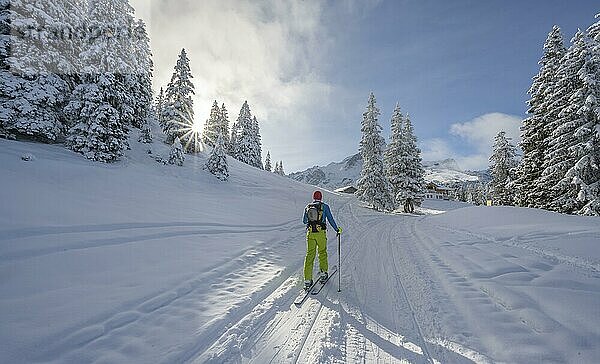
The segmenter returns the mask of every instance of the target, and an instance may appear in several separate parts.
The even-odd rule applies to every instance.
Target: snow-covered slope
[[[448,185],[448,184],[464,182],[475,182],[481,180],[477,175],[463,171],[454,159],[446,159],[439,161],[424,161],[423,164],[425,171],[425,180],[429,182],[430,181],[436,182]]]
[[[230,160],[231,180],[224,183],[202,170],[204,156],[188,156],[184,167],[158,165],[146,152],[146,146],[134,142],[124,161],[113,165],[92,163],[60,147],[0,140],[0,313],[0,363],[50,362],[55,363],[172,363],[292,362],[530,363],[545,362],[594,363],[600,355],[600,228],[597,218],[566,216],[533,209],[472,206],[458,202],[426,201],[421,211],[427,215],[384,214],[363,208],[353,197],[324,193],[338,224],[344,228],[340,257],[331,231],[328,245],[330,265],[341,263],[341,293],[335,276],[318,296],[312,296],[299,308],[292,303],[300,291],[305,239],[300,217],[313,188]],[[155,154],[167,154],[167,147],[157,142],[151,146]],[[31,162],[20,159],[26,152],[36,156]]]
[[[338,188],[353,184],[360,176],[362,165],[362,160],[360,154],[358,153],[344,159],[342,162],[333,162],[323,167],[319,166],[315,166],[300,172],[291,173],[289,177],[298,181],[327,188],[332,190]],[[447,159],[439,161],[426,161],[423,163],[425,170],[425,177],[426,181],[433,181],[444,184],[449,184],[459,182],[474,182],[480,180],[476,173],[462,171],[454,159]]]
[[[2,317],[0,332],[0,363],[30,362],[35,360],[80,363],[95,360],[110,362],[178,362],[201,340],[207,340],[207,331],[226,325],[223,318],[240,307],[264,298],[261,289],[268,287],[273,289],[294,272],[304,253],[303,230],[300,218],[307,199],[311,196],[312,188],[286,178],[256,169],[229,159],[231,176],[229,182],[223,183],[202,169],[204,156],[187,156],[184,167],[158,165],[145,151],[151,147],[155,154],[168,155],[168,147],[159,143],[145,145],[134,142],[124,161],[113,165],[93,163],[59,146],[0,140],[0,287],[0,310]],[[27,153],[35,155],[35,161],[22,161],[21,156]],[[279,255],[284,248],[289,254]]]

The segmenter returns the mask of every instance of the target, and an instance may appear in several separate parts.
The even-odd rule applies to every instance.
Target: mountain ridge
[[[345,158],[339,162],[332,162],[324,166],[320,166],[316,165],[305,170],[291,173],[288,176],[293,179],[301,182],[318,186],[330,189],[335,189],[354,184],[359,179],[362,166],[362,159],[360,153],[356,153]],[[428,182],[435,182],[441,184],[472,183],[480,181],[487,182],[488,171],[463,171],[453,157],[440,160],[434,161],[424,161],[423,164],[425,171],[425,180]]]

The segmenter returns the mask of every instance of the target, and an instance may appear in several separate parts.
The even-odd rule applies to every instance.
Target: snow
[[[350,185],[355,183],[359,179],[362,168],[362,159],[359,153],[348,157],[340,162],[333,162],[325,166],[315,166],[303,171],[291,173],[290,177],[301,182],[320,186],[325,188],[334,189]],[[424,177],[427,182],[435,182],[443,184],[448,184],[464,182],[476,182],[482,180],[476,174],[478,172],[470,172],[462,171],[454,159],[448,159],[439,161],[423,161],[425,173]]]
[[[337,292],[337,277],[317,296],[311,296],[299,309],[293,303],[300,290],[305,243],[301,215],[315,188],[229,159],[230,180],[222,182],[203,169],[207,155],[187,155],[183,167],[155,163],[154,156],[168,157],[170,147],[157,140],[151,144],[136,143],[137,133],[130,133],[131,148],[120,163],[108,164],[95,163],[59,146],[0,140],[0,313],[0,363],[44,362],[57,363],[108,362],[146,363],[299,362],[523,363],[544,362],[593,363],[600,357],[600,226],[596,217],[569,216],[533,209],[505,207],[478,207],[458,202],[425,200],[418,214],[385,214],[361,207],[353,196],[323,192],[338,224],[344,228],[340,258],[333,232],[329,232],[329,259],[332,266],[341,258],[341,293]],[[36,156],[34,164],[20,159],[26,152]]]

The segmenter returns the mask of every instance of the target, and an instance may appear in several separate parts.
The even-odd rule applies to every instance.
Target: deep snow
[[[594,363],[600,355],[600,227],[597,218],[567,216],[531,209],[474,206],[448,201],[426,201],[420,215],[382,214],[364,208],[352,197],[326,192],[325,197],[344,232],[342,239],[342,292],[337,293],[337,279],[298,309],[293,304],[301,285],[300,275],[305,246],[301,211],[315,188],[229,160],[231,179],[225,184],[202,169],[205,156],[187,156],[184,167],[158,165],[145,151],[150,147],[155,154],[168,155],[168,148],[159,142],[147,146],[134,141],[123,162],[112,165],[92,163],[58,146],[0,140],[0,313],[0,362],[112,363],[185,362],[443,362],[503,362],[518,363],[551,362]],[[334,235],[329,236],[330,265],[338,263]],[[36,156],[31,162],[20,159],[26,152]]]

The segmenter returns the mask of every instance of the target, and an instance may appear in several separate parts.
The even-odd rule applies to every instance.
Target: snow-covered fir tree
[[[107,162],[118,160],[127,146],[128,125],[132,123],[135,107],[127,77],[137,73],[131,57],[131,38],[120,34],[113,34],[105,25],[110,24],[120,31],[127,32],[133,21],[133,9],[126,0],[93,0],[88,3],[87,21],[93,29],[103,29],[99,34],[95,34],[88,39],[89,44],[80,51],[79,58],[85,71],[74,91],[65,111],[72,121],[72,126],[68,131],[67,145],[72,149],[83,154],[90,159]]]
[[[262,142],[260,132],[259,124],[256,117],[254,115],[252,125],[252,133],[254,137],[254,144],[252,150],[252,161],[251,165],[252,165],[258,168],[263,169],[262,154]]]
[[[563,58],[557,73],[557,81],[553,89],[551,97],[554,101],[552,113],[557,114],[556,118],[549,121],[550,127],[554,129],[547,139],[548,147],[544,160],[543,183],[551,192],[551,199],[542,207],[557,211],[567,213],[573,213],[578,210],[577,192],[572,183],[572,178],[567,177],[567,173],[575,164],[577,160],[572,150],[578,142],[575,133],[577,129],[577,110],[582,104],[572,104],[572,97],[576,93],[580,83],[577,73],[584,65],[585,61],[584,56],[586,52],[585,35],[582,31],[578,31],[573,38],[571,46]]]
[[[122,123],[126,126],[140,127],[149,111],[151,96],[151,81],[152,63],[148,37],[142,21],[136,21],[134,17],[134,10],[127,0],[88,0],[88,21],[92,29],[101,29],[102,37],[90,34],[88,41],[82,52],[87,54],[88,58],[83,64],[85,70],[90,70],[90,66],[98,70],[102,73],[111,73],[114,80],[111,85],[113,96],[116,100],[111,101],[117,108]],[[105,54],[98,53],[101,48]],[[102,83],[102,76],[97,82]]]
[[[152,126],[157,123],[156,116],[157,115],[152,106],[146,118],[143,123],[141,128],[139,137],[137,142],[146,143],[152,143],[153,141]]]
[[[511,144],[511,138],[507,138],[505,131],[501,131],[495,136],[492,154],[490,158],[490,170],[492,175],[491,188],[492,199],[495,205],[514,205],[514,191],[511,187],[517,165],[516,158],[516,147]]]
[[[235,158],[247,164],[251,164],[252,160],[252,149],[254,145],[252,118],[247,101],[244,101],[239,113],[238,117],[234,126],[236,132],[235,139]]]
[[[171,147],[169,157],[169,161],[168,159],[169,164],[174,164],[178,166],[182,166],[185,159],[183,148],[183,147],[180,141],[179,137],[175,137],[175,139]]]
[[[281,161],[277,162],[276,161],[275,167],[273,171],[273,173],[277,174],[281,176],[285,176],[284,168],[283,166],[283,162]]]
[[[128,145],[127,137],[128,130],[122,119],[110,88],[117,81],[109,74],[103,74],[104,83],[99,84],[94,76],[88,76],[84,78],[85,83],[78,85],[74,91],[72,99],[65,109],[72,119],[77,121],[69,130],[69,134],[67,138],[67,146],[73,150],[82,154],[89,159],[105,162],[112,162],[119,159]]]
[[[599,215],[598,187],[600,174],[598,167],[599,155],[598,132],[600,125],[597,113],[598,108],[597,73],[598,65],[594,65],[592,56],[593,42],[582,31],[578,31],[573,39],[572,44],[564,58],[559,71],[560,78],[558,84],[557,91],[563,102],[556,106],[561,106],[556,126],[549,140],[550,147],[545,172],[548,181],[553,182],[552,191],[555,197],[550,207],[554,210],[567,213],[578,213],[590,215]]]
[[[417,139],[409,116],[407,115],[404,121],[402,136],[405,152],[402,156],[404,160],[399,163],[405,167],[404,178],[400,183],[398,194],[395,200],[413,203],[420,206],[425,194],[425,190],[424,169],[422,165],[421,152],[417,145]]]
[[[206,163],[205,168],[209,171],[219,179],[223,181],[227,180],[229,176],[227,159],[224,147],[224,141],[222,136],[218,135],[216,140],[215,145]]]
[[[521,129],[522,140],[520,145],[523,152],[522,159],[517,171],[517,179],[515,183],[517,191],[517,205],[528,207],[542,207],[547,206],[551,198],[547,196],[549,189],[541,180],[543,169],[544,160],[548,147],[548,136],[552,129],[549,124],[558,117],[556,113],[549,114],[551,104],[547,102],[550,95],[554,93],[553,88],[557,82],[558,70],[562,58],[566,52],[561,32],[559,26],[554,26],[544,44],[544,53],[539,62],[541,67],[537,75],[533,77],[533,82],[528,92],[531,97],[528,103],[529,108],[527,112],[530,116],[524,120]]]
[[[583,84],[583,91],[581,96],[584,101],[584,106],[580,111],[580,115],[591,123],[581,127],[577,134],[583,139],[587,139],[589,144],[583,143],[578,152],[588,152],[587,157],[583,157],[577,164],[577,173],[582,177],[577,177],[580,181],[579,185],[581,189],[578,195],[578,200],[585,205],[577,212],[583,215],[600,215],[600,13],[595,16],[598,20],[587,29],[589,57],[586,61],[586,65],[580,74]]]
[[[133,23],[132,42],[132,53],[134,65],[134,74],[126,76],[129,82],[133,111],[133,118],[131,122],[133,126],[141,128],[148,118],[153,109],[152,78],[153,62],[150,47],[150,40],[147,33],[145,23],[141,20],[137,20]]]
[[[59,141],[64,137],[67,127],[63,109],[72,90],[76,71],[79,70],[77,43],[73,37],[57,37],[56,34],[73,34],[83,25],[84,13],[83,0],[12,1],[0,0],[0,127],[18,135],[42,141]]]
[[[222,127],[221,122],[221,111],[216,100],[215,100],[212,105],[209,118],[206,120],[202,134],[202,142],[211,147],[215,147],[217,138],[222,135],[221,132]]]
[[[402,163],[406,153],[403,136],[403,123],[404,117],[401,111],[399,104],[396,104],[391,120],[391,132],[390,141],[386,149],[384,157],[385,174],[392,188],[393,195],[398,196],[401,184],[404,178],[406,170],[405,166]],[[402,204],[402,202],[397,201],[397,203]]]
[[[486,189],[483,183],[479,182],[478,182],[473,185],[473,188],[471,192],[471,202],[476,205],[485,205],[486,201]]]
[[[463,202],[467,202],[467,187],[465,183],[462,183],[457,186],[454,190],[453,196],[455,200]]]
[[[272,167],[271,162],[270,152],[268,151],[266,156],[265,165],[265,170],[270,172],[272,171]]]
[[[252,117],[247,101],[245,101],[241,109],[238,117],[234,126],[236,132],[235,145],[235,157],[240,161],[255,167],[262,169],[262,164],[260,138],[258,123],[255,118]],[[232,141],[234,138],[232,133],[232,135]]]
[[[220,120],[219,118],[220,124],[219,133],[222,137],[223,139],[225,152],[229,150],[230,136],[229,123],[229,119],[228,112],[224,103],[222,103],[220,116]]]
[[[153,141],[153,137],[151,127],[149,122],[147,118],[146,121],[142,126],[138,140],[138,142],[145,143],[152,143]]]
[[[375,95],[372,92],[369,96],[367,109],[363,116],[361,128],[362,136],[359,148],[363,161],[363,165],[360,177],[357,182],[357,189],[356,194],[360,200],[370,205],[375,209],[381,211],[389,211],[394,209],[394,199],[392,195],[392,189],[384,173],[384,164],[383,157],[385,142],[381,134],[381,127],[378,122],[378,118],[380,112],[376,105]]]
[[[189,65],[189,61],[185,49],[182,49],[178,58],[171,80],[167,86],[165,93],[165,98],[163,106],[162,116],[165,127],[164,131],[167,136],[167,143],[171,143],[178,137],[189,147],[185,150],[196,147],[190,145],[190,138],[194,117],[192,95],[194,95],[194,86],[191,80],[193,77]]]

